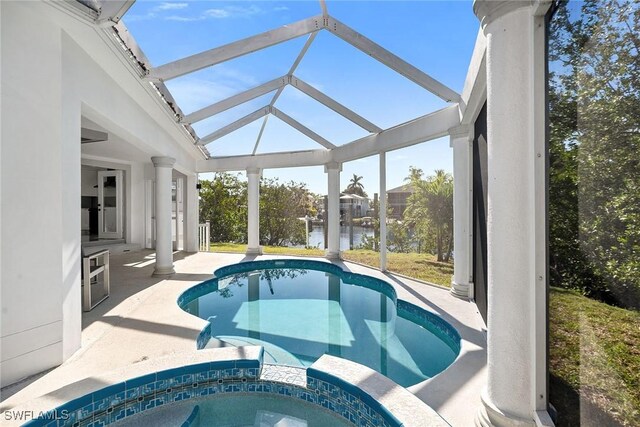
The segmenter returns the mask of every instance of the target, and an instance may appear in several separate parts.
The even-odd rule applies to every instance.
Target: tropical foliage
[[[292,182],[284,184],[275,179],[263,179],[260,188],[260,243],[274,246],[283,246],[289,244],[303,244],[306,239],[304,233],[305,229],[304,222],[298,219],[307,215],[312,216],[316,213],[313,205],[314,195],[310,193],[304,184]],[[202,180],[200,194],[200,220],[210,222],[212,242],[226,242],[247,243],[247,183],[241,180],[238,175],[226,173],[217,173],[212,180]]]
[[[353,194],[365,197],[367,197],[367,193],[364,190],[364,186],[362,182],[363,177],[353,174],[352,178],[351,178],[349,183],[343,193],[348,194]]]
[[[419,243],[419,247],[436,254],[438,261],[449,261],[453,248],[453,179],[451,175],[443,170],[436,170],[434,175],[423,179],[423,170],[411,167],[408,179],[412,184],[413,192],[407,201],[407,207],[404,213],[406,225],[412,228],[416,238]]]
[[[313,205],[314,197],[308,190],[304,184],[292,182],[285,184],[279,183],[278,179],[262,179],[260,191],[260,226],[261,244],[272,246],[282,246],[304,244],[306,240],[304,223],[300,218],[304,219],[305,215],[314,216],[315,212]]]
[[[582,2],[561,2],[549,27],[549,143],[550,157],[549,180],[549,235],[550,281],[552,287],[549,306],[549,331],[550,401],[558,410],[557,426],[581,425],[638,425],[640,418],[639,368],[640,294],[640,3],[623,0],[589,0]]]
[[[630,1],[607,0],[603,1],[586,1],[570,7],[560,7],[552,21],[550,42],[550,59],[552,63],[550,84],[550,244],[552,284],[577,289],[587,295],[621,306],[640,308],[640,4]]]
[[[212,180],[201,180],[200,198],[200,221],[210,221],[211,238],[212,242],[246,242],[247,224],[247,213],[246,208],[239,208],[247,205],[247,183],[240,180],[237,174],[217,173]]]

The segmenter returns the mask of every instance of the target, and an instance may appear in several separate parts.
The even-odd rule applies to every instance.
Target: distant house
[[[342,194],[340,197],[340,215],[346,217],[352,204],[354,208],[353,212],[353,218],[360,218],[368,215],[370,209],[369,204],[370,198],[354,194]]]
[[[398,220],[402,220],[404,216],[404,212],[407,206],[407,201],[409,196],[413,193],[413,189],[411,184],[406,184],[387,191],[387,202],[389,207],[391,211],[389,218]]]

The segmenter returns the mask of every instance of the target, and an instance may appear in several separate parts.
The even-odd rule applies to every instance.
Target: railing
[[[110,280],[109,257],[109,250],[102,250],[82,257],[82,287],[83,311],[87,312],[90,311],[103,301],[110,296]],[[99,284],[98,276],[102,274],[102,294],[95,298],[95,295],[92,295],[94,284],[97,289]]]
[[[199,244],[199,251],[203,251],[210,252],[210,222],[208,221],[203,224],[199,224],[198,228]]]

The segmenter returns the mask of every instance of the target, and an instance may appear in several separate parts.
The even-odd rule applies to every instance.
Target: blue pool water
[[[265,362],[304,367],[308,366],[325,353],[348,359],[367,366],[389,377],[401,386],[410,386],[438,374],[453,362],[460,349],[453,340],[442,332],[444,321],[438,319],[438,326],[426,321],[413,322],[417,316],[397,309],[394,289],[382,281],[365,276],[342,272],[338,267],[329,264],[309,261],[262,261],[238,264],[244,270],[253,267],[263,267],[225,275],[224,268],[216,272],[220,277],[193,288],[181,297],[180,305],[186,311],[209,321],[211,325],[209,347],[223,346],[262,345],[265,350]],[[316,265],[324,271],[307,267]]]
[[[336,415],[314,405],[281,397],[253,395],[241,396],[228,396],[205,400],[200,406],[200,426],[244,426],[248,427],[259,426],[321,427],[344,427],[352,425]]]
[[[257,426],[292,427],[346,427],[354,425],[337,415],[318,406],[301,401],[273,395],[251,394],[242,395],[222,395],[211,398],[172,404],[167,406],[130,417],[116,425],[120,427],[140,427],[145,426],[166,427],[180,425],[191,427],[253,427]]]

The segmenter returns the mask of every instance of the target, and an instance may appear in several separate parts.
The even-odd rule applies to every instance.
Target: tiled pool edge
[[[167,404],[219,394],[236,393],[268,393],[301,400],[332,412],[357,426],[368,427],[398,427],[411,425],[398,418],[382,404],[375,400],[370,392],[344,380],[344,375],[320,367],[326,358],[335,359],[330,356],[323,356],[311,367],[307,369],[306,386],[261,378],[263,363],[263,348],[254,346],[234,349],[237,354],[246,354],[247,356],[233,359],[215,360],[182,365],[178,356],[174,367],[144,374],[97,390],[69,401],[47,412],[40,418],[29,421],[23,426],[104,426]],[[189,417],[182,425],[196,426],[199,413],[195,406]],[[221,349],[211,349],[206,353],[214,358]],[[412,398],[416,398],[400,386],[394,385]],[[348,365],[360,366],[353,362],[342,361]],[[386,378],[372,371],[375,377]],[[434,412],[424,404],[425,411]]]
[[[133,415],[167,404],[213,393],[231,387],[232,392],[236,384],[258,379],[262,370],[263,347],[244,347],[240,353],[246,356],[188,364],[180,363],[181,358],[177,357],[174,367],[153,372],[112,384],[69,401],[24,424],[29,427],[42,426],[52,427],[57,426],[100,426],[107,425]],[[212,355],[228,353],[228,351],[208,352]]]

